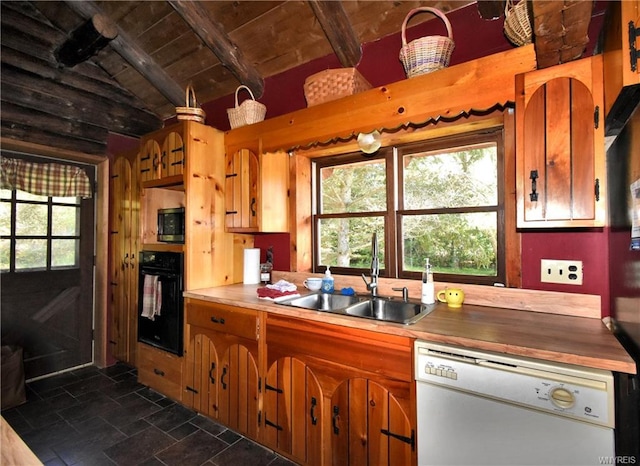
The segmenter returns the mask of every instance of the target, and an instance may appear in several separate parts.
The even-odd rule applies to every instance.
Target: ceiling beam
[[[168,2],[190,27],[193,31],[218,58],[222,64],[237,78],[240,83],[249,87],[257,98],[262,97],[264,90],[264,81],[262,76],[252,64],[245,60],[241,51],[231,40],[220,23],[215,20],[201,2],[188,0],[168,0]]]
[[[532,2],[533,8],[533,23],[536,55],[539,69],[545,68],[575,60],[581,57],[589,41],[588,34],[588,29],[592,16],[593,2],[569,0],[560,1],[556,0],[536,0]]]
[[[111,47],[165,97],[168,101],[177,106],[183,106],[185,102],[185,90],[168,75],[161,66],[158,65],[152,57],[145,52],[139,44],[117,25],[118,32],[117,36],[110,43]],[[66,3],[70,8],[85,19],[91,18],[97,14],[104,14],[100,8],[92,1],[71,1],[67,0]]]
[[[342,4],[340,1],[308,0],[308,1],[326,36],[343,67],[355,67],[359,62],[362,57],[361,45],[358,40]]]

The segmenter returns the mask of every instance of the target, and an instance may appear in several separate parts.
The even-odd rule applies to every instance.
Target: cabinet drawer
[[[257,340],[257,329],[258,311],[235,307],[222,304],[216,304],[193,300],[188,299],[186,303],[187,323],[190,325],[207,328],[213,330],[253,340]]]
[[[314,322],[268,314],[266,326],[266,343],[268,350],[268,363],[282,356],[295,356],[305,360],[305,356],[353,368],[397,380],[412,382],[412,340],[408,337],[384,334],[361,329],[357,329],[319,322]]]
[[[182,358],[167,352],[160,350],[138,342],[138,381],[142,384],[146,385],[152,388],[166,396],[178,401],[182,400]]]

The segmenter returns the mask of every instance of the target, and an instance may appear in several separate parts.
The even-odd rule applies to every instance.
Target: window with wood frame
[[[428,257],[437,281],[482,284],[506,284],[505,212],[504,191],[505,179],[504,148],[502,127],[490,130],[381,149],[374,157],[356,153],[314,159],[314,272],[322,272],[328,265],[335,273],[360,275],[369,271],[371,258],[371,235],[377,231],[380,254],[380,276],[394,278],[418,279]]]

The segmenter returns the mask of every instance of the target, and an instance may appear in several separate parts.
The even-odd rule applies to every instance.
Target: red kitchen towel
[[[282,291],[275,289],[266,287],[262,287],[257,289],[258,296],[259,298],[272,299],[296,295],[299,293],[296,291]]]

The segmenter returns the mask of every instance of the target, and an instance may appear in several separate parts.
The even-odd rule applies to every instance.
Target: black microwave
[[[178,208],[160,209],[158,211],[158,231],[157,240],[160,242],[175,243],[184,243],[185,239],[185,210],[183,206]]]

